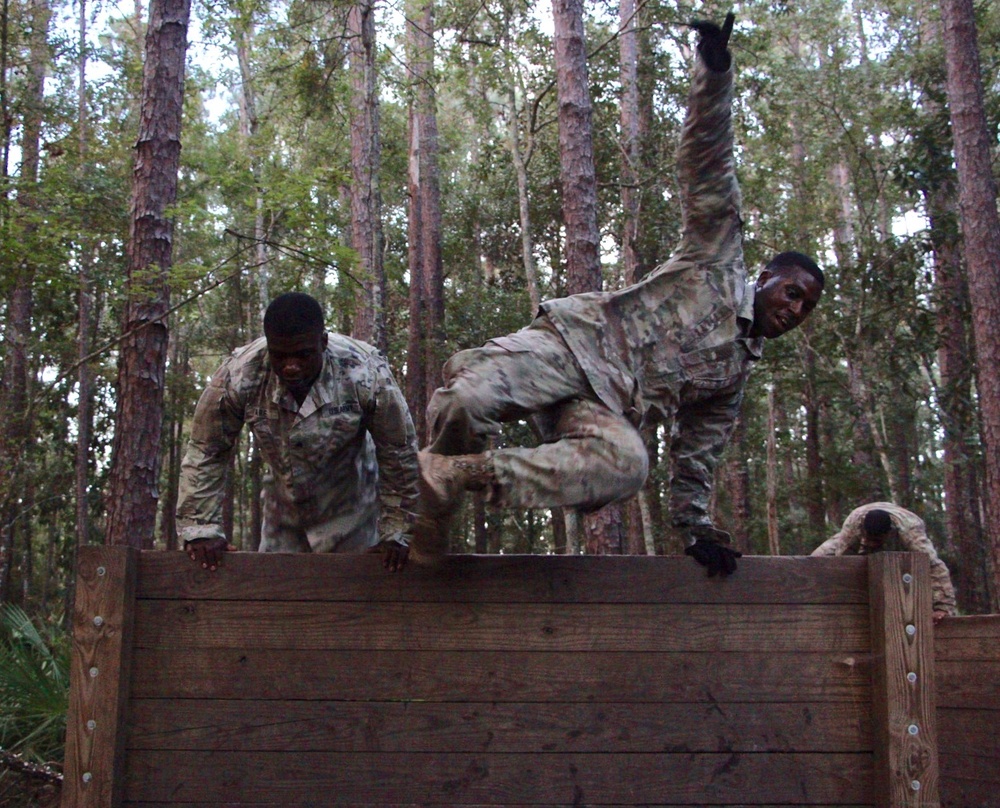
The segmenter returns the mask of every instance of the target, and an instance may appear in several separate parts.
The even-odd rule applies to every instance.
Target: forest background
[[[151,7],[59,0],[0,0],[0,602],[18,607],[58,645],[72,597],[72,564],[78,545],[106,541],[176,549],[174,512],[179,466],[196,399],[225,354],[260,335],[262,309],[280,291],[305,290],[322,301],[330,327],[382,347],[405,391],[424,443],[423,409],[448,355],[527,325],[540,299],[633,282],[667,258],[680,236],[674,158],[693,56],[692,18],[722,19],[730,5],[622,1],[537,5],[519,0],[405,0],[384,3],[305,0],[154,0]],[[925,0],[746,0],[735,5],[736,137],[748,266],[754,274],[774,252],[792,248],[816,255],[828,275],[824,299],[804,327],[768,345],[749,382],[741,420],[717,474],[715,515],[745,553],[808,554],[863,502],[890,500],[919,513],[954,578],[965,613],[997,610],[989,527],[992,502],[982,394],[996,389],[999,370],[972,333],[978,300],[966,252],[972,226],[961,219],[947,69],[950,47],[939,4]],[[492,512],[473,499],[451,538],[454,553],[682,552],[665,507],[670,424],[645,433],[655,470],[638,498],[593,517],[530,511]],[[994,189],[1000,113],[1000,4],[973,4],[988,159],[983,180]],[[259,540],[261,460],[246,434],[232,467],[225,519],[237,547],[253,550]],[[143,62],[173,61],[178,90],[173,155],[141,151],[158,133],[149,112],[165,99],[144,86]],[[137,208],[152,203],[166,259],[140,261]],[[176,190],[142,197],[140,175],[162,158]],[[173,19],[172,45],[146,41],[150,10]],[[590,144],[576,167],[592,189],[589,197],[571,189],[573,144]],[[512,425],[502,440],[529,443],[534,435],[524,423]],[[128,375],[128,352],[157,361]],[[131,521],[115,511],[130,498],[144,515]],[[124,392],[137,378],[147,383],[148,400]],[[24,620],[7,633],[25,639]]]

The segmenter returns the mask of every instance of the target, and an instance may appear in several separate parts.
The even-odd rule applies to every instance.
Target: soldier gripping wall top
[[[733,73],[728,45],[735,15],[729,13],[723,26],[707,22],[691,23],[700,35],[687,113],[677,157],[683,220],[682,240],[673,255],[641,281],[620,291],[585,293],[543,303],[536,319],[525,329],[452,356],[444,368],[444,386],[436,391],[427,407],[432,441],[420,455],[421,495],[413,554],[431,559],[442,553],[449,520],[465,490],[486,490],[487,501],[497,507],[574,507],[588,511],[635,494],[646,480],[649,459],[639,429],[643,424],[674,418],[675,432],[671,450],[671,502],[673,523],[684,533],[687,553],[708,568],[708,575],[733,573],[739,553],[730,547],[730,535],[714,526],[708,512],[714,469],[734,425],[751,365],[760,357],[764,338],[776,338],[798,326],[819,302],[825,277],[812,259],[798,252],[781,252],[750,283],[743,261],[740,192],[735,173],[732,122]],[[500,433],[500,422],[533,416],[544,442],[536,448],[487,449],[490,436]]]
[[[320,303],[308,295],[292,292],[272,300],[264,316],[264,337],[238,349],[223,363],[200,398],[194,416],[191,439],[182,465],[177,518],[185,551],[206,568],[214,570],[229,547],[221,525],[225,473],[240,430],[248,424],[269,467],[263,490],[262,552],[383,552],[385,567],[395,572],[406,564],[413,527],[418,475],[416,437],[409,410],[384,357],[374,347],[340,334],[326,332]]]

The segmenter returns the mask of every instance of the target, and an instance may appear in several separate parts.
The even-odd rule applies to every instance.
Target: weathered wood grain
[[[1000,797],[1000,703],[995,703],[984,709],[970,702],[965,708],[951,709],[938,707],[938,734],[942,757],[967,754],[997,759],[994,769],[998,790]]]
[[[1000,771],[995,758],[966,753],[954,755],[941,755],[941,805],[946,808],[995,808],[1000,802]]]
[[[868,704],[870,697],[870,667],[867,661],[851,655],[799,653],[718,654],[596,653],[587,654],[522,652],[343,652],[260,649],[249,647],[241,649],[197,649],[181,654],[168,650],[136,649],[132,673],[133,697],[265,699],[301,699],[466,701],[555,702],[607,701],[610,693],[619,702],[847,702]]]
[[[440,568],[430,570],[411,563],[402,573],[386,573],[378,556],[229,553],[220,569],[213,573],[200,569],[181,552],[147,551],[141,557],[141,598],[229,600],[249,601],[294,600],[390,602],[575,603],[683,603],[868,604],[866,568],[864,558],[743,557],[738,574],[725,579],[707,578],[704,569],[687,557],[603,556],[489,556],[459,555],[448,557]]]
[[[934,691],[935,680],[933,628],[928,556],[917,553],[881,552],[869,557],[872,648],[874,658],[872,688],[875,753],[875,803],[881,806],[938,807],[938,755]]]
[[[538,802],[564,805],[682,803],[701,806],[764,803],[810,804],[865,803],[872,790],[871,754],[827,754],[567,754],[563,755],[404,753],[349,754],[304,752],[286,753],[176,752],[134,751],[125,787],[128,801],[154,800],[201,801],[283,800],[287,805],[307,803],[323,795],[342,804],[397,802],[401,794],[422,805],[452,805],[468,803],[507,806],[521,802]]]
[[[374,752],[447,752],[457,750],[499,753],[637,753],[660,752],[854,752],[873,750],[868,709],[859,704],[707,703],[698,704],[614,703],[505,703],[290,701],[256,701],[252,706],[238,700],[137,699],[132,702],[128,743],[129,749]]]
[[[867,610],[856,605],[766,606],[645,604],[423,603],[387,603],[374,606],[368,603],[165,601],[140,600],[135,641],[138,647],[184,648],[237,647],[340,650],[523,650],[588,652],[623,651],[781,652],[785,651],[862,653],[871,648]]]
[[[127,801],[123,803],[123,808],[205,808],[206,803],[174,802]],[[224,801],[212,804],[212,808],[289,808],[289,804],[283,801],[263,802],[254,800],[236,802]],[[379,803],[352,801],[349,808],[423,808],[428,803],[405,802]],[[789,803],[784,803],[780,805],[752,803],[728,803],[726,808],[789,808]],[[567,808],[564,803],[553,804],[549,803],[512,804],[508,803],[503,808]],[[855,804],[839,803],[835,805],[810,804],[810,808],[871,808],[871,803]],[[463,802],[438,803],[455,808],[495,808],[495,805]],[[677,803],[643,803],[641,808],[677,808]],[[305,801],[301,804],[310,808],[317,804],[315,801]],[[580,808],[587,808],[587,804],[581,804]]]
[[[995,666],[985,666],[974,661],[964,661],[941,660],[936,662],[938,673],[936,681],[936,694],[938,707],[976,707],[980,709],[996,711],[1000,719],[1000,673]]]
[[[64,778],[61,800],[64,808],[110,808],[120,804],[122,791],[128,691],[127,673],[130,669],[138,552],[130,548],[80,547],[78,558],[70,673],[70,700],[68,712]]]

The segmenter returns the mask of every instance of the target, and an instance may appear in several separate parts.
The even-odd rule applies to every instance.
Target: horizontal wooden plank
[[[809,557],[744,557],[736,574],[724,579],[706,577],[705,570],[688,557],[495,555],[491,556],[460,555],[448,556],[440,567],[431,570],[411,562],[402,573],[387,573],[377,556],[235,553],[227,554],[223,566],[213,574],[199,568],[181,552],[147,551],[142,553],[139,598],[169,599],[282,600],[362,600],[370,602],[460,601],[508,603],[640,602],[707,603],[868,603],[866,564],[864,557],[815,558]]]
[[[144,601],[137,605],[135,646],[186,649],[207,647],[354,650],[428,650],[685,651],[738,652],[827,651],[862,653],[870,649],[870,629],[867,610],[857,605],[789,606],[782,607],[725,605],[428,603],[365,603],[170,601]]]
[[[941,755],[969,754],[995,758],[998,771],[1000,771],[1000,704],[996,703],[989,706],[993,709],[958,708],[938,708],[936,712],[939,742]]]
[[[956,661],[975,661],[991,666],[996,676],[1000,677],[1000,636],[990,638],[984,637],[973,638],[969,637],[961,637],[957,638],[949,637],[941,638],[935,635],[935,658]]]
[[[288,802],[282,801],[262,802],[258,801],[220,802],[172,802],[126,801],[122,803],[123,808],[210,808],[278,808],[289,808]],[[376,803],[351,801],[350,808],[423,808],[428,803],[420,802],[408,802]],[[725,808],[790,808],[788,803],[776,804],[740,803],[726,803]],[[543,803],[515,804],[508,803],[503,808],[566,808],[566,803],[547,804]],[[809,804],[810,808],[871,808],[871,802],[854,804]],[[445,804],[451,808],[495,808],[495,804],[469,803],[450,801]],[[677,803],[653,803],[643,802],[641,808],[677,808]],[[308,806],[316,805],[315,801],[307,801],[302,804]],[[323,803],[324,806],[339,803]]]
[[[1000,614],[991,614],[987,615],[976,615],[947,617],[935,626],[935,641],[942,640],[963,638],[972,639],[990,639],[997,641],[1000,637]]]
[[[397,752],[444,752],[465,751],[505,753],[599,752],[603,753],[692,752],[872,752],[871,726],[866,710],[847,704],[767,704],[469,703],[303,701],[266,701],[134,699],[131,703],[129,749],[272,751]]]
[[[1000,769],[995,758],[978,756],[973,754],[949,755],[942,750],[940,758],[940,778],[939,787],[942,808],[995,808],[1000,802]]]
[[[336,795],[335,802],[388,804],[404,800],[429,805],[547,803],[564,805],[678,803],[701,805],[729,805],[743,803],[788,803],[798,805],[865,802],[872,789],[872,756],[868,754],[760,754],[731,753],[701,754],[444,754],[394,753],[348,754],[319,752],[261,753],[134,751],[129,757],[124,794],[128,801],[154,800],[203,801],[283,800],[286,805],[316,800],[319,794]]]
[[[618,702],[848,702],[870,705],[870,664],[866,659],[834,654],[777,653],[737,654],[602,653],[588,654],[525,652],[493,652],[489,653],[414,651],[339,652],[265,649],[251,646],[241,649],[198,649],[182,654],[145,649],[136,650],[131,677],[133,698],[313,699],[472,702],[605,702],[611,694]]]
[[[936,699],[938,707],[974,708],[994,711],[1000,719],[1000,676],[995,676],[993,670],[975,662],[942,660],[935,660]]]

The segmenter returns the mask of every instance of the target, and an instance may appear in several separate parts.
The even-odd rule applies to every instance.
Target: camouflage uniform
[[[957,614],[956,598],[948,568],[940,558],[927,535],[924,522],[915,514],[892,503],[874,502],[860,507],[851,512],[838,533],[824,542],[812,552],[811,556],[836,556],[856,553],[861,545],[864,517],[868,512],[878,509],[888,513],[899,538],[902,547],[885,547],[886,550],[901,550],[924,553],[929,556],[934,610],[946,612],[951,615]]]
[[[181,540],[222,537],[222,508],[225,475],[233,448],[243,424],[248,424],[269,467],[262,496],[264,515],[260,551],[357,552],[389,538],[406,543],[412,530],[417,489],[416,437],[407,406],[385,360],[373,346],[330,332],[321,371],[300,407],[271,371],[265,337],[237,350],[218,370],[198,403],[192,426],[192,435],[182,466],[177,514]]]
[[[674,254],[639,283],[618,291],[586,293],[543,303],[537,319],[527,329],[454,356],[445,367],[445,387],[435,393],[428,410],[433,436],[431,451],[455,455],[483,450],[485,436],[499,432],[498,422],[535,413],[546,443],[536,449],[503,449],[491,453],[496,482],[488,496],[498,505],[595,507],[632,495],[641,487],[648,470],[647,454],[637,428],[661,420],[673,420],[671,501],[674,524],[684,526],[711,524],[708,510],[714,469],[732,430],[752,362],[760,357],[763,340],[748,337],[753,319],[754,286],[748,281],[743,261],[739,187],[735,175],[731,114],[733,71],[713,72],[697,59],[678,156],[683,222],[682,240]]]

